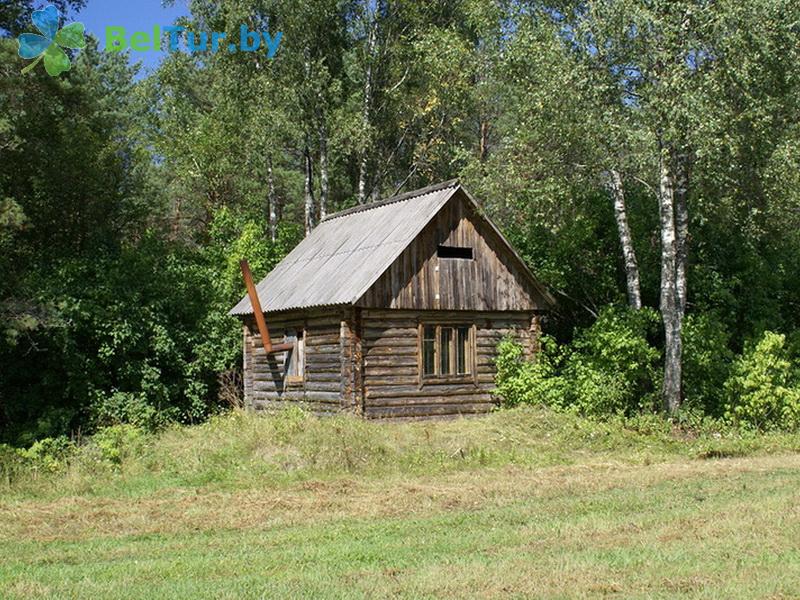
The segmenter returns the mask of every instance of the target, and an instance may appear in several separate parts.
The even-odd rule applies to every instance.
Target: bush
[[[651,409],[655,402],[656,383],[660,377],[659,359],[661,353],[648,341],[657,329],[659,320],[656,312],[650,309],[642,309],[638,311],[610,306],[603,309],[595,323],[577,335],[565,365],[564,374],[572,391],[571,403],[579,413],[590,415],[619,414],[632,414],[646,408]]]
[[[631,395],[623,375],[617,371],[607,371],[578,354],[573,354],[568,364],[564,379],[568,382],[570,409],[579,414],[595,416],[624,415],[630,413],[629,409],[638,404]]]
[[[140,453],[145,441],[145,433],[140,429],[130,424],[121,424],[101,429],[92,436],[91,443],[99,449],[101,459],[116,466],[120,465],[127,459]]]
[[[730,374],[730,370],[735,356],[730,347],[731,334],[721,320],[711,313],[687,316],[683,329],[683,367],[685,398],[682,408],[721,418],[725,409],[725,401],[724,386]]]
[[[24,474],[29,470],[29,462],[23,455],[23,450],[18,449],[6,444],[0,444],[0,481],[8,485],[15,481],[19,477]]]
[[[559,348],[551,338],[543,337],[543,350],[532,364],[523,361],[523,349],[510,340],[504,340],[498,348],[497,377],[498,392],[508,406],[537,403],[590,415],[632,414],[653,406],[659,375],[659,351],[647,340],[657,326],[658,318],[655,312],[645,309],[638,311],[609,307],[602,311],[593,325],[577,334],[571,346]]]
[[[0,343],[0,362],[3,366],[0,389],[5,427],[0,430],[0,441],[25,447],[37,439],[124,423],[153,430],[173,422],[196,423],[219,411],[217,374],[236,367],[241,361],[241,323],[226,313],[245,292],[238,264],[239,258],[248,257],[255,277],[264,276],[302,236],[302,228],[289,224],[281,225],[277,242],[270,242],[259,219],[223,208],[213,215],[208,242],[202,248],[161,239],[154,231],[118,247],[99,249],[88,258],[79,256],[54,257],[52,264],[28,274],[33,298],[47,317],[25,337],[25,343],[38,350],[31,352],[18,344]]]
[[[107,395],[101,392],[97,393],[91,407],[92,422],[101,428],[110,428],[124,424],[153,431],[160,428],[179,416],[177,410],[156,394],[149,395],[143,392],[136,393],[117,391]]]
[[[44,438],[34,443],[30,448],[19,451],[20,455],[36,470],[48,472],[56,472],[65,468],[68,464],[70,459],[75,455],[77,448],[74,442],[64,436],[52,437]]]
[[[542,336],[542,349],[534,362],[524,361],[524,349],[510,338],[503,339],[498,346],[498,356],[496,360],[497,371],[496,380],[498,393],[503,400],[504,405],[509,407],[524,404],[540,404],[556,407],[563,407],[565,403],[566,393],[564,380],[556,373],[560,350],[554,339],[547,336]]]
[[[725,393],[727,397],[725,417],[737,425],[761,431],[776,430],[797,431],[800,427],[800,374],[790,359],[784,335],[766,331],[756,345],[749,345],[741,356],[734,363],[730,377],[725,384]]]

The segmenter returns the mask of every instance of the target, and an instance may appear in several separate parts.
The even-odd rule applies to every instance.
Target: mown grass
[[[600,423],[538,409],[519,409],[470,420],[399,424],[370,423],[348,418],[317,419],[295,412],[266,418],[233,414],[196,427],[178,428],[141,440],[121,454],[121,464],[107,464],[87,445],[62,473],[22,473],[0,492],[0,598],[42,598],[481,597],[601,597],[794,598],[800,591],[800,437],[676,433],[659,421]]]

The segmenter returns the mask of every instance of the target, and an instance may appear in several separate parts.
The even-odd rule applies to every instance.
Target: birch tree
[[[751,90],[759,89],[783,67],[760,54],[748,50],[753,30],[757,30],[761,39],[771,39],[785,43],[797,34],[783,17],[798,10],[797,2],[790,0],[776,3],[756,1],[745,5],[684,0],[647,4],[631,1],[598,0],[573,4],[563,14],[564,22],[573,28],[583,54],[590,57],[604,56],[617,74],[626,109],[651,135],[654,172],[642,174],[656,191],[659,215],[661,270],[659,302],[665,334],[665,363],[662,395],[665,410],[672,414],[680,408],[682,393],[682,323],[691,296],[689,283],[691,207],[695,157],[731,143],[730,133],[714,126],[723,97],[717,93],[720,80],[737,79],[738,87],[731,99],[733,110],[746,110],[757,102]],[[760,63],[759,69],[744,70],[753,63]],[[715,170],[719,168],[707,163],[705,168]]]
[[[587,39],[591,39],[587,24],[578,23],[569,39],[564,36],[563,23],[551,21],[550,12],[532,14],[522,13],[513,17],[517,24],[507,48],[502,49],[503,61],[494,75],[507,114],[501,114],[499,129],[511,128],[512,133],[506,137],[507,148],[501,149],[502,160],[493,168],[503,168],[504,164],[524,164],[530,181],[542,189],[536,195],[553,194],[553,227],[563,227],[576,218],[570,209],[570,194],[596,187],[606,190],[608,213],[613,214],[628,304],[636,310],[642,307],[639,268],[626,200],[627,189],[638,186],[647,138],[637,133],[636,122],[627,115],[621,84],[612,59],[603,53],[586,51]],[[570,301],[584,304],[589,313],[596,312],[587,303],[574,297]]]
[[[614,216],[623,256],[625,273],[628,303],[631,308],[637,310],[642,307],[639,269],[629,222],[622,175],[618,169],[610,169],[607,173],[607,186],[613,201]]]

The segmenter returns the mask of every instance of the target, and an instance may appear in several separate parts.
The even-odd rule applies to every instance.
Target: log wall
[[[403,418],[440,417],[489,412],[498,403],[493,394],[497,343],[509,334],[533,353],[537,342],[538,318],[530,313],[516,312],[469,312],[369,310],[363,310],[364,413],[367,418]],[[439,379],[422,377],[420,367],[419,323],[436,324],[475,324],[476,349],[472,374]]]
[[[370,418],[393,419],[454,416],[489,412],[498,403],[493,394],[497,344],[508,334],[524,345],[529,356],[537,351],[539,336],[539,318],[530,312],[426,311],[348,308],[306,313],[298,312],[266,316],[273,344],[283,343],[286,330],[304,329],[305,347],[305,376],[303,382],[291,383],[284,378],[285,352],[265,355],[253,317],[244,320],[244,385],[246,407],[256,410],[270,410],[295,405],[319,414],[344,410]],[[443,378],[424,378],[421,373],[421,342],[419,336],[420,324],[475,325],[475,352],[470,374]]]
[[[244,324],[244,351],[243,355],[245,403],[247,407],[257,410],[277,409],[291,405],[299,406],[316,413],[331,413],[341,409],[343,395],[342,384],[343,379],[342,334],[343,310],[333,309],[327,311],[302,312],[298,311],[267,316],[267,323],[273,344],[283,343],[286,330],[304,330],[305,348],[305,375],[302,381],[288,382],[285,376],[285,362],[287,353],[283,352],[266,355],[253,316],[246,317]]]

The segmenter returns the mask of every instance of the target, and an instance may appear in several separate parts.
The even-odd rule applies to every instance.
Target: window
[[[423,377],[451,377],[466,376],[472,374],[474,350],[474,336],[470,325],[424,325],[422,329],[421,361],[422,373]]]
[[[294,342],[294,348],[286,352],[284,367],[285,378],[287,383],[302,382],[304,378],[304,361],[305,357],[304,346],[304,335],[302,330],[297,331],[285,334],[285,342]]]
[[[473,260],[473,249],[470,247],[451,246],[439,245],[437,249],[437,256],[440,258]]]

